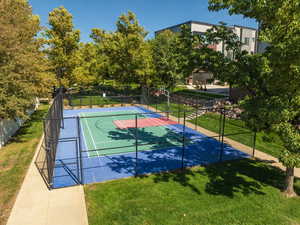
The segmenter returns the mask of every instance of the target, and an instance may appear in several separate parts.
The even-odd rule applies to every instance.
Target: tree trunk
[[[288,197],[293,197],[297,196],[297,195],[294,190],[294,170],[293,166],[292,168],[287,167],[286,170],[285,188],[283,191],[284,195]]]

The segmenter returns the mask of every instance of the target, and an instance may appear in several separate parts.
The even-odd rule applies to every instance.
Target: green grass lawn
[[[48,105],[41,105],[37,111],[32,115],[30,120],[25,123],[23,127],[19,130],[17,134],[11,141],[11,142],[4,147],[0,149],[0,225],[4,225],[5,224],[15,200],[18,191],[23,181],[25,175],[30,163],[31,162],[43,131],[42,126],[42,119],[48,109]]]
[[[173,93],[172,91],[172,94],[177,94],[189,97],[199,98],[203,99],[207,99],[222,98],[226,98],[226,96],[218,94],[203,92],[199,92],[195,90],[188,89],[182,88],[177,88],[179,89],[175,89]]]
[[[242,134],[231,135],[227,137],[231,139],[239,142],[248,146],[252,147],[253,141],[253,134],[250,130],[245,127],[244,122],[240,120],[230,119],[226,118],[225,129],[225,135],[233,134],[238,133]],[[273,156],[278,157],[280,152],[282,148],[282,142],[276,134],[272,133],[258,132],[256,139],[256,149],[260,150]],[[214,113],[208,113],[196,119],[189,121],[211,131],[218,133],[219,131],[219,115]]]
[[[117,99],[103,98],[102,96],[98,95],[88,95],[86,96],[72,96],[72,98],[70,104],[72,106],[82,106],[99,105],[97,106],[112,104],[120,104],[121,102]]]
[[[170,103],[170,107],[171,115],[177,117],[179,116],[180,118],[184,116],[184,110],[186,110],[186,116],[190,115],[195,109],[193,107],[186,105],[180,104]],[[161,102],[157,104],[150,104],[151,107],[156,108],[160,111],[164,111],[162,112],[168,111],[168,109],[167,102]],[[179,110],[179,114],[178,112]]]
[[[267,165],[263,163],[246,159],[242,160],[211,165],[207,167],[197,167],[180,172],[164,173],[135,178],[124,179],[103,183],[85,185],[85,193],[88,212],[89,225],[151,225],[247,225],[291,225],[300,224],[300,198],[287,199],[280,192],[284,178],[283,172],[276,168]],[[295,189],[300,195],[300,180],[298,179],[295,185]]]
[[[70,104],[72,106],[84,106],[97,105],[101,106],[102,105],[115,104],[119,104],[123,102],[121,98],[120,99],[114,98],[116,99],[108,98],[103,98],[100,94],[98,95],[92,95],[86,94],[88,95],[73,95]],[[224,98],[224,96],[222,95],[210,93],[197,92],[197,91],[181,88],[174,90],[173,94],[177,94],[192,98],[196,98],[207,99],[209,100],[215,98]]]

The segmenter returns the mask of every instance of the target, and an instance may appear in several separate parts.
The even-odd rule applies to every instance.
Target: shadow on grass
[[[235,194],[240,193],[244,195],[256,194],[257,195],[264,195],[263,186],[271,186],[280,190],[283,188],[285,175],[283,171],[277,168],[264,163],[248,159],[243,159],[241,160],[229,161],[206,166],[203,171],[196,168],[192,169],[188,169],[181,171],[176,171],[169,173],[163,173],[155,174],[154,181],[157,182],[163,182],[174,181],[179,183],[184,186],[189,187],[194,191],[199,194],[201,193],[198,187],[190,183],[191,177],[200,175],[203,176],[207,176],[208,181],[205,185],[205,192],[214,195],[223,195],[232,198]],[[298,195],[300,194],[299,178],[295,178],[295,183],[299,183],[295,186],[295,190]]]
[[[187,187],[188,187],[193,191],[198,194],[201,194],[201,192],[197,186],[193,184],[190,183],[191,177],[196,175],[197,172],[187,169],[182,170],[178,169],[178,170],[168,173],[159,173],[154,175],[154,182],[158,183],[159,182],[168,182],[172,180],[173,181],[180,183],[182,186]]]
[[[33,113],[30,117],[21,127],[11,139],[8,143],[15,142],[19,143],[27,141],[27,138],[29,138],[34,134],[34,130],[33,128],[35,123],[40,122],[44,117],[48,109],[48,108],[46,105],[42,104],[41,107],[43,107],[39,109]]]
[[[206,184],[205,191],[210,194],[217,195],[224,195],[229,197],[233,197],[235,193],[242,193],[243,195],[256,194],[265,194],[262,190],[262,186],[270,185],[276,188],[280,189],[282,188],[283,174],[279,169],[258,163],[254,161],[250,160],[241,160],[237,161],[233,161],[225,162],[214,165],[209,166],[205,168],[204,172],[202,172],[203,175],[208,176],[209,182]]]

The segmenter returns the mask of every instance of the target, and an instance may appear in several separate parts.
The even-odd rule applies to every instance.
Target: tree
[[[40,49],[42,45],[42,41],[35,36],[40,31],[39,18],[33,14],[30,6],[27,1],[19,0],[0,0],[0,106],[0,119],[13,119],[17,117],[23,118],[27,118],[27,110],[32,107],[35,102],[35,98],[41,96],[46,96],[53,81],[52,74],[48,72],[48,63],[46,58]]]
[[[80,84],[82,86],[89,86],[94,84],[97,80],[98,76],[97,77],[99,67],[98,62],[96,56],[96,46],[92,43],[80,43],[78,51],[76,53],[76,62],[77,62],[76,66],[73,71],[74,79],[74,83]]]
[[[213,73],[215,79],[218,79],[225,82],[233,83],[239,76],[239,72],[236,65],[237,61],[236,59],[241,55],[246,55],[247,52],[241,52],[241,46],[242,44],[239,40],[238,36],[231,29],[227,27],[225,23],[221,23],[217,27],[216,25],[206,31],[203,35],[201,39],[200,46],[195,50],[198,52],[197,56],[197,64],[203,69]],[[224,52],[215,51],[211,46],[220,44],[222,42],[224,46]]]
[[[148,86],[152,81],[153,68],[150,45],[145,40],[147,33],[139,24],[135,16],[132,12],[128,12],[128,14],[121,15],[116,23],[117,27],[116,32],[111,33],[107,33],[99,29],[94,29],[92,35],[93,39],[101,43],[101,53],[102,53],[109,58],[110,66],[110,70],[109,72],[114,79],[123,84],[137,83],[143,86]]]
[[[109,54],[106,54],[107,49],[108,51],[109,45],[108,40],[110,37],[110,35],[106,35],[105,31],[98,28],[93,28],[90,37],[93,39],[96,53],[95,57],[96,63],[95,70],[94,68],[96,78],[96,82],[101,84],[103,83],[105,79],[113,79],[113,77],[114,65],[109,56]]]
[[[247,54],[247,52],[241,52],[241,43],[237,35],[232,30],[227,27],[225,23],[220,23],[220,25],[212,27],[202,34],[193,34],[188,26],[182,26],[180,34],[178,38],[178,42],[176,45],[177,53],[176,55],[180,70],[183,71],[182,78],[183,79],[190,75],[197,70],[206,71],[213,74],[214,79],[218,79],[232,84],[238,76],[238,72],[236,64],[235,55]],[[216,51],[210,46],[217,45],[222,42],[224,46],[225,53]]]
[[[178,42],[177,35],[172,32],[168,30],[163,32],[158,35],[154,39],[150,41],[155,72],[156,82],[164,84],[168,88],[172,88],[181,80],[183,76],[179,68],[176,47]]]
[[[252,56],[241,55],[239,62],[240,69],[245,72],[239,80],[239,84],[248,89],[250,93],[246,99],[242,102],[242,106],[245,110],[244,117],[254,129],[273,129],[279,134],[284,144],[284,148],[279,159],[286,167],[286,179],[284,193],[288,196],[296,196],[293,188],[294,174],[294,168],[300,166],[300,34],[300,5],[298,0],[268,0],[264,1],[256,0],[248,0],[244,1],[234,0],[210,0],[210,9],[214,10],[229,9],[230,14],[242,14],[247,17],[256,19],[260,25],[260,40],[267,42],[270,45],[262,55]]]
[[[183,80],[192,74],[193,70],[199,67],[197,60],[198,56],[199,56],[197,51],[196,50],[201,44],[201,37],[198,35],[194,35],[191,31],[190,26],[186,25],[182,25],[180,33],[179,33],[176,45],[177,59],[179,71],[181,71],[182,76],[180,80]]]
[[[47,40],[47,46],[45,50],[52,65],[53,72],[55,73],[58,81],[60,85],[71,86],[75,81],[73,72],[76,67],[77,63],[76,58],[76,54],[79,47],[80,35],[80,30],[74,30],[72,15],[64,7],[60,7],[55,9],[49,13],[49,22],[50,28],[46,30],[44,35]]]

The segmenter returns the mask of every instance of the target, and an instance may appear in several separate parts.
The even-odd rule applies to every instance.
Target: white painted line
[[[86,150],[89,150],[86,142],[86,137],[82,126],[80,126],[81,124],[80,117],[82,113],[78,113],[80,114],[76,115],[77,117],[79,115],[79,120],[80,124],[79,124],[81,132],[80,132],[82,136],[82,137],[85,147]],[[88,152],[87,155],[89,159],[90,157],[89,153]],[[81,155],[81,151],[80,149],[80,153]],[[81,136],[80,139],[81,141]]]
[[[87,126],[89,132],[92,139],[93,144],[95,149],[97,148],[95,142],[91,131],[87,121],[86,118],[83,118]]]

